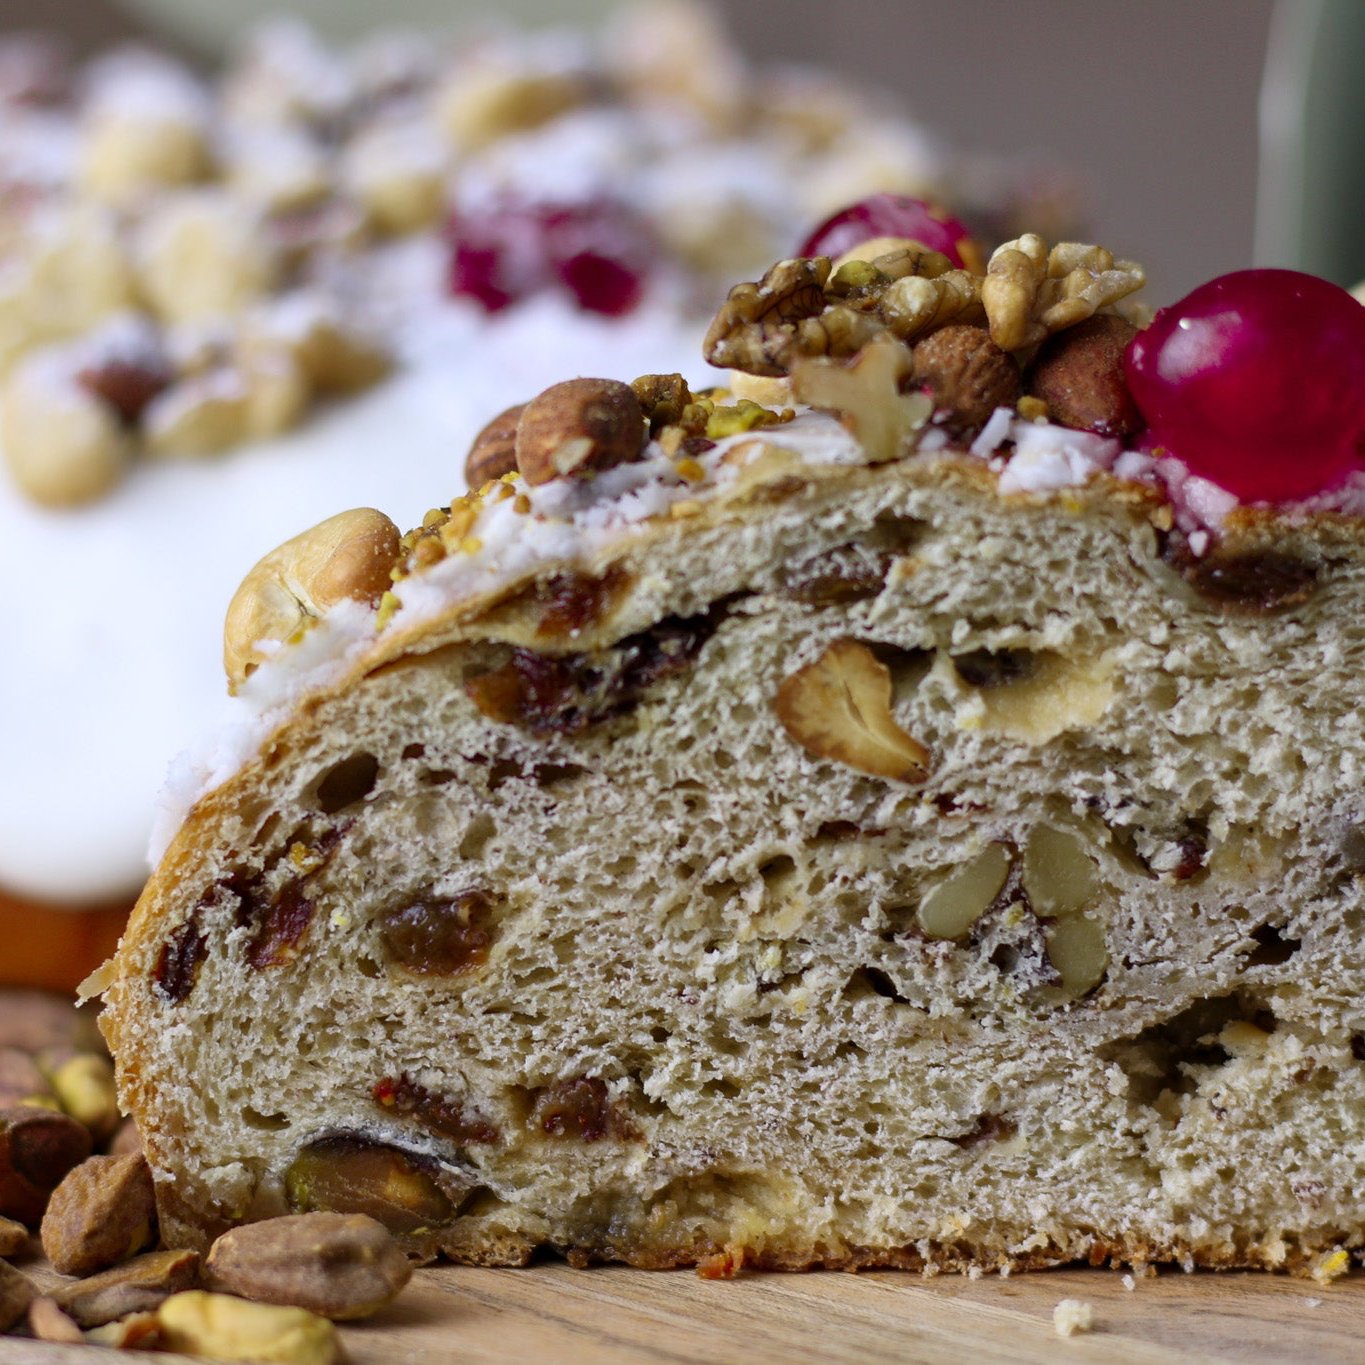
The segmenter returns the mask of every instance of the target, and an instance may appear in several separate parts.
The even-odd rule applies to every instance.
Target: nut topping
[[[529,484],[539,485],[561,477],[584,477],[638,459],[646,441],[645,419],[638,398],[628,384],[606,379],[575,379],[551,386],[526,405],[517,424],[515,443],[517,467]]]
[[[269,645],[287,642],[299,636],[314,620],[344,598],[375,603],[390,585],[390,571],[400,554],[399,531],[391,520],[376,510],[362,508],[338,514],[285,543],[262,558],[246,576],[229,605],[224,634],[224,664],[233,693],[271,652]]]
[[[1020,394],[1020,371],[1015,361],[992,341],[986,328],[955,323],[930,333],[914,347],[912,379],[918,385],[929,387],[937,407],[950,410],[946,427],[960,436],[978,431],[998,407],[1013,407]]]
[[[913,363],[909,349],[885,334],[870,343],[847,364],[818,359],[797,361],[792,372],[793,396],[811,406],[839,412],[873,463],[894,460],[906,452],[914,433],[926,423],[933,411],[933,402],[925,393],[900,394],[900,384],[910,376]]]
[[[1124,372],[1124,352],[1138,330],[1121,316],[1098,315],[1047,340],[1026,376],[1028,393],[1046,403],[1052,420],[1066,426],[1091,431],[1106,437],[1124,438],[1141,430],[1145,423],[1127,387]]]
[[[867,774],[901,781],[920,782],[928,775],[931,751],[897,725],[891,712],[892,686],[890,671],[867,646],[849,638],[833,641],[815,661],[784,678],[773,703],[780,722],[792,738],[814,756],[840,762]]]
[[[1061,243],[1049,250],[1037,234],[1026,234],[1015,241],[1004,243],[992,254],[980,295],[987,314],[992,338],[1002,350],[1017,351],[1039,343],[1052,333],[1074,326],[1139,289],[1146,281],[1141,267],[1130,261],[1118,261],[1104,248],[1076,243]]]
[[[41,1218],[50,1195],[70,1170],[89,1156],[92,1147],[89,1131],[69,1116],[29,1105],[0,1110],[0,1214],[35,1227]]]
[[[465,474],[467,488],[477,490],[489,481],[498,479],[517,471],[516,448],[516,434],[518,422],[527,405],[519,404],[508,408],[488,422],[476,436],[466,457]]]

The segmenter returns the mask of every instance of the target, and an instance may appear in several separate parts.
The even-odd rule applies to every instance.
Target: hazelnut
[[[519,404],[508,408],[488,422],[476,436],[466,457],[465,474],[467,488],[476,490],[489,481],[498,479],[517,470],[516,437],[519,420],[527,405]]]
[[[867,646],[849,638],[833,641],[816,660],[783,679],[773,704],[780,722],[792,738],[814,756],[832,760],[876,776],[905,781],[922,781],[928,774],[931,751],[897,725],[891,712],[892,686],[890,671]]]
[[[343,599],[376,602],[390,586],[390,571],[400,555],[400,533],[392,521],[379,511],[363,508],[337,514],[268,553],[250,570],[229,604],[224,631],[224,666],[233,692],[272,651],[262,645],[285,643],[301,634],[313,621]]]
[[[615,380],[584,378],[557,383],[526,404],[516,426],[516,464],[529,484],[543,484],[560,477],[583,477],[638,459],[645,445],[645,422],[640,402],[630,386]]]
[[[1028,394],[1045,402],[1052,420],[1064,426],[1092,431],[1106,437],[1123,438],[1142,430],[1145,423],[1128,389],[1124,369],[1124,354],[1138,328],[1117,315],[1100,314],[1054,335],[1044,344],[1028,371],[1026,385]]]
[[[915,345],[912,375],[913,382],[932,391],[937,408],[950,410],[945,426],[958,436],[978,432],[997,407],[1012,407],[1020,395],[1020,371],[1013,358],[993,342],[986,328],[953,323],[928,334]]]

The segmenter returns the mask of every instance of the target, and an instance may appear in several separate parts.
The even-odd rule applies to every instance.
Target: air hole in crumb
[[[666,1028],[660,1025],[656,1025],[650,1031],[650,1037],[656,1043],[660,1044],[668,1042],[672,1036],[671,1032]]]
[[[795,873],[796,866],[794,860],[790,856],[783,854],[769,859],[759,867],[758,872],[765,885],[772,886],[777,883],[783,883]]]
[[[241,1111],[243,1120],[248,1127],[263,1131],[281,1131],[290,1127],[290,1120],[283,1114],[265,1114],[249,1105],[243,1107]]]
[[[361,975],[369,979],[379,979],[384,973],[382,967],[370,957],[362,955],[355,960],[357,969]]]
[[[373,754],[359,753],[342,760],[330,768],[316,784],[315,799],[323,814],[334,814],[362,799],[373,790],[379,771],[379,761]]]
[[[405,746],[401,753],[402,760],[414,760],[419,759],[425,756],[425,744],[414,742]]]
[[[881,969],[873,967],[860,967],[853,972],[844,988],[843,994],[845,998],[854,1000],[874,995],[889,999],[897,1003],[909,1003],[908,999],[900,994],[890,976]]]
[[[1351,1036],[1350,1043],[1350,1047],[1352,1055],[1356,1060],[1365,1061],[1365,1034],[1356,1033]]]
[[[995,948],[990,955],[989,962],[1003,974],[1009,974],[1014,972],[1020,963],[1021,955],[1018,949],[1011,944],[1003,943]]]
[[[1254,997],[1234,993],[1221,997],[1197,1001],[1167,1020],[1150,1026],[1133,1037],[1110,1044],[1098,1050],[1102,1059],[1117,1063],[1129,1078],[1131,1095],[1140,1103],[1156,1105],[1163,1093],[1188,1094],[1198,1088],[1199,1070],[1221,1066],[1229,1060],[1229,1054],[1217,1039],[1226,1026],[1243,1020],[1266,1033],[1273,1033],[1278,1023],[1273,1012]]]
[[[742,1094],[743,1087],[739,1082],[727,1077],[722,1077],[704,1082],[700,1088],[702,1094],[734,1099]]]
[[[1301,948],[1301,940],[1285,936],[1280,927],[1267,923],[1254,931],[1251,935],[1257,946],[1246,956],[1244,967],[1280,965],[1290,960]]]
[[[427,769],[421,773],[420,780],[424,785],[433,786],[441,786],[453,781],[457,775],[455,771],[450,769]]]

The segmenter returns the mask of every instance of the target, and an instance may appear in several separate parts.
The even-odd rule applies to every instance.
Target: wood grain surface
[[[648,1273],[613,1267],[576,1271],[556,1263],[519,1271],[442,1267],[420,1271],[398,1302],[370,1322],[341,1330],[351,1365],[435,1365],[453,1361],[582,1365],[804,1362],[1096,1362],[1173,1365],[1177,1362],[1341,1362],[1365,1360],[1365,1278],[1344,1279],[1331,1286],[1270,1275],[1164,1273],[1126,1288],[1122,1276],[1110,1271],[1070,1270],[974,1281],[947,1276],[928,1281],[902,1272],[748,1275],[731,1282],[704,1282],[689,1272]],[[0,1361],[7,1365],[86,1365],[116,1358],[89,1350],[8,1339],[0,1342]],[[1052,1309],[1068,1296],[1093,1305],[1094,1330],[1063,1340],[1053,1332]],[[140,1358],[168,1364],[183,1357],[156,1355]]]

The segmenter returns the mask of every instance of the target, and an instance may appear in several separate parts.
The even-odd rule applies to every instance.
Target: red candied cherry
[[[1298,499],[1331,488],[1365,461],[1365,309],[1348,292],[1320,278],[1284,269],[1252,269],[1228,274],[1200,286],[1178,303],[1159,311],[1150,327],[1132,339],[1124,364],[1130,390],[1150,429],[1150,441],[1184,461],[1191,470],[1250,502]]]
[[[944,255],[958,268],[976,267],[980,260],[980,252],[965,225],[936,206],[917,198],[889,193],[878,193],[844,208],[820,224],[801,246],[798,255],[803,257],[820,256],[837,257],[865,242],[880,237],[910,238]]]
[[[558,286],[567,291],[584,311],[617,317],[631,313],[642,297],[653,246],[647,227],[633,209],[607,197],[571,204],[535,204],[508,197],[476,211],[457,214],[448,228],[451,248],[449,280],[450,293],[475,299],[489,312],[497,312],[546,289]]]

